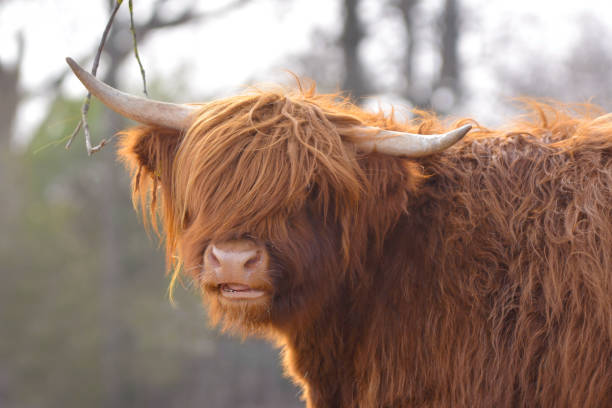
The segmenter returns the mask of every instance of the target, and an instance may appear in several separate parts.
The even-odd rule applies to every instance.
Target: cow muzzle
[[[269,264],[269,255],[264,245],[250,240],[233,240],[229,241],[211,243],[204,252],[203,258],[203,274],[208,291],[216,292],[222,299],[230,301],[249,301],[263,298],[272,291],[268,274]]]

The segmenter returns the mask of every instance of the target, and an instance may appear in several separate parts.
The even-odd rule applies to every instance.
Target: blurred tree
[[[459,7],[458,0],[446,0],[444,9],[440,19],[440,27],[441,39],[440,50],[442,62],[439,77],[437,81],[437,86],[444,86],[448,87],[458,96],[460,91],[459,82],[460,69],[459,65],[458,44],[460,36],[459,23]]]
[[[460,76],[460,66],[458,48],[460,37],[460,19],[459,0],[446,0],[444,9],[439,20],[441,66],[439,75],[434,86],[434,94],[432,97],[432,104],[435,109],[444,113],[449,111],[457,102],[461,95]]]
[[[353,98],[358,99],[366,95],[370,92],[367,79],[365,76],[362,62],[359,56],[359,46],[364,37],[364,28],[359,18],[358,12],[359,4],[359,0],[343,0],[343,9],[344,15],[343,30],[340,39],[341,48],[343,52],[344,60],[344,79],[342,89],[351,94]]]
[[[317,29],[311,34],[311,41],[315,46],[311,47],[307,52],[289,56],[287,66],[297,66],[301,75],[307,78],[314,79],[320,92],[332,92],[337,91],[340,86],[344,76],[344,60],[339,49],[336,35],[325,30]]]
[[[23,62],[24,48],[24,35],[20,33],[17,37],[17,56],[14,63],[10,66],[4,65],[0,62],[0,95],[3,95],[0,99],[0,150],[7,151],[12,134],[17,108],[22,96],[19,87],[19,79],[21,67]]]
[[[0,236],[0,248],[6,247],[10,238],[11,227],[16,227],[11,221],[15,218],[21,202],[19,185],[15,181],[15,164],[10,147],[11,138],[13,134],[14,124],[18,106],[22,99],[22,94],[19,87],[20,70],[23,62],[24,46],[24,39],[21,33],[17,37],[17,56],[12,65],[0,63],[0,181],[0,216],[0,231],[4,231]]]
[[[402,67],[404,80],[406,86],[402,94],[415,105],[427,109],[433,109],[441,113],[448,113],[458,101],[461,95],[460,72],[458,45],[461,37],[460,16],[460,7],[459,0],[445,0],[444,5],[439,15],[434,36],[434,47],[440,58],[439,71],[432,75],[433,81],[428,88],[430,92],[424,92],[423,79],[415,77],[416,49],[418,36],[415,22],[424,17],[418,14],[424,12],[417,7],[419,0],[395,0],[392,4],[400,10],[406,34],[406,43],[404,47],[404,55]]]
[[[578,20],[580,27],[580,33],[573,44],[565,55],[552,55],[545,50],[539,49],[525,52],[520,64],[507,64],[499,63],[496,67],[498,82],[504,86],[500,88],[501,96],[518,95],[536,97],[551,98],[570,103],[590,101],[601,106],[607,111],[612,110],[612,78],[609,73],[612,62],[612,52],[607,45],[612,39],[612,30],[594,15],[584,15]],[[527,43],[524,48],[529,51]]]
[[[369,76],[376,70],[368,70],[367,62],[374,63],[360,58],[359,48],[367,37],[368,27],[359,16],[361,2],[357,0],[339,0],[343,17],[339,40],[334,42],[333,37],[338,35],[332,31],[317,30],[312,35],[314,47],[306,53],[289,58],[301,66],[304,75],[315,78],[323,89],[333,89],[341,82],[341,90],[351,95],[357,103],[364,96],[385,91],[400,95],[418,107],[435,110],[442,113],[448,113],[456,106],[462,96],[461,77],[461,68],[458,50],[462,32],[461,23],[461,9],[459,0],[445,0],[441,7],[432,11],[423,7],[421,0],[388,0],[382,5],[392,13],[382,13],[380,18],[393,19],[398,15],[405,32],[405,41],[397,44],[403,51],[403,56],[397,65],[398,79],[397,84],[386,90],[375,89],[376,79]],[[439,62],[435,72],[424,75],[416,69],[425,49],[432,49]],[[433,38],[429,39],[421,32],[431,27],[416,22],[430,20],[436,21]],[[376,25],[384,25],[386,21],[376,21]],[[338,60],[342,61],[339,68]]]
[[[405,96],[409,99],[413,99],[411,89],[410,89],[413,83],[413,70],[415,54],[416,33],[415,24],[415,7],[419,0],[398,0],[397,6],[401,12],[402,19],[403,19],[406,38],[404,49],[404,56],[401,68],[407,85],[406,87]]]

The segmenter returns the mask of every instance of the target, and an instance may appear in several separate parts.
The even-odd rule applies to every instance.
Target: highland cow
[[[307,407],[612,407],[612,115],[602,115],[589,108],[576,115],[562,107],[533,103],[533,120],[517,120],[503,130],[488,130],[465,118],[446,126],[434,115],[422,113],[408,124],[362,110],[336,95],[319,95],[312,89],[258,91],[198,105],[173,105],[129,96],[98,82],[70,61],[73,70],[91,92],[116,111],[145,125],[123,131],[119,155],[132,172],[134,198],[151,211],[152,224],[162,221],[173,279],[193,279],[201,289],[212,321],[229,330],[268,337],[283,348],[285,372],[303,388]]]

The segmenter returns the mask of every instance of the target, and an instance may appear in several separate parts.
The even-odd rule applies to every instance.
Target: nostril
[[[262,255],[260,250],[256,251],[255,255],[248,259],[244,264],[244,268],[248,270],[255,267],[260,263],[262,259]]]
[[[214,268],[217,267],[218,267],[221,265],[219,260],[215,254],[214,253],[214,248],[213,246],[209,252],[208,250],[208,261],[210,266]]]

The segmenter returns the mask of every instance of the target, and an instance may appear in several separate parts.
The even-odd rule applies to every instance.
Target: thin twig
[[[133,11],[133,7],[132,0],[129,0],[128,5],[130,17],[130,29],[132,34],[134,54],[139,66],[142,79],[143,83],[143,90],[144,94],[148,97],[147,87],[146,82],[145,71],[142,62],[141,62],[137,46],[136,31],[134,26]]]
[[[67,149],[69,149],[75,136],[76,136],[81,128],[84,130],[87,152],[89,156],[98,151],[108,142],[105,138],[97,145],[93,147],[91,145],[91,139],[89,131],[89,128],[86,117],[88,112],[91,99],[91,93],[88,93],[86,97],[81,110],[82,114],[81,120],[75,129],[65,147]],[[91,73],[95,76],[98,68],[100,57],[116,14],[121,5],[124,0],[116,0],[116,2],[103,33],[102,38],[95,56]]]
[[[74,139],[81,129],[83,124],[82,120],[80,120],[70,137],[67,143],[66,143],[65,147],[67,150],[70,149],[72,143]]]

